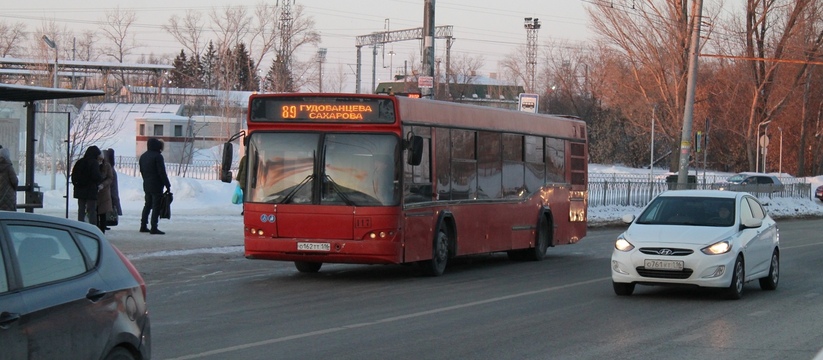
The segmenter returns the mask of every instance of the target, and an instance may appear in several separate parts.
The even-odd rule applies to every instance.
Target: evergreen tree
[[[169,87],[175,87],[179,88],[188,87],[185,80],[186,72],[187,57],[184,50],[181,49],[180,53],[176,56],[172,64],[174,68],[169,76]]]
[[[219,83],[217,77],[220,60],[216,50],[212,41],[210,41],[206,49],[201,56],[201,59],[199,63],[200,70],[199,77],[203,88],[210,89],[219,89]]]

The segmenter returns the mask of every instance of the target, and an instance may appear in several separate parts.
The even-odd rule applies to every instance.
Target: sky
[[[571,46],[582,46],[589,38],[587,14],[583,8],[597,1],[571,0],[518,0],[502,1],[480,0],[435,0],[435,26],[453,25],[454,29],[453,58],[465,55],[475,58],[482,56],[485,64],[482,72],[486,75],[498,71],[497,62],[526,44],[526,31],[523,26],[525,17],[539,18],[542,26],[538,33],[538,42],[542,44],[548,41],[565,43]],[[131,1],[117,0],[88,0],[81,2],[70,2],[54,0],[34,0],[24,1],[0,0],[3,10],[0,14],[0,21],[25,23],[33,38],[39,38],[38,30],[47,22],[52,21],[78,34],[87,29],[95,29],[101,26],[107,9],[135,10],[137,20],[134,28],[137,42],[145,45],[134,52],[177,55],[183,47],[162,29],[172,15],[182,16],[186,10],[199,11],[206,17],[210,10],[240,5],[236,2],[224,0],[177,0],[172,2],[156,0]],[[317,47],[328,49],[323,71],[345,71],[350,84],[349,92],[354,90],[356,55],[355,40],[357,36],[388,30],[398,30],[423,27],[424,0],[291,0],[305,7],[305,14],[313,17],[323,42]],[[419,59],[419,41],[407,41],[388,44],[379,51],[376,68],[379,81],[389,79],[391,73],[402,73],[404,60]],[[362,50],[364,86],[371,84],[372,48]],[[435,45],[436,57],[445,58],[445,40],[438,40]],[[297,56],[303,60],[315,55],[318,48],[310,48]],[[259,2],[240,2],[251,8]],[[268,3],[277,3],[285,0],[269,0]]]

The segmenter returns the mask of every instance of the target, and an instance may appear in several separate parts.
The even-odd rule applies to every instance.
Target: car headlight
[[[629,241],[628,242],[622,234],[621,236],[619,236],[615,243],[615,249],[619,250],[620,251],[627,252],[635,248],[634,247]]]
[[[731,250],[731,244],[728,240],[719,241],[700,250],[707,255],[714,255],[725,254]]]

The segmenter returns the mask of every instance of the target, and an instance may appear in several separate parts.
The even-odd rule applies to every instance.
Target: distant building
[[[474,74],[470,76],[456,75],[454,81],[447,84],[442,77],[435,84],[436,99],[464,103],[469,103],[493,107],[512,109],[517,109],[519,94],[524,92],[523,86],[507,84],[497,79],[495,75],[487,76]],[[383,82],[378,84],[376,93],[396,94],[420,93],[415,76],[398,76],[398,80],[393,82]]]
[[[152,137],[160,139],[165,143],[164,152],[164,157],[167,162],[185,164],[191,163],[195,152],[217,146],[225,142],[233,134],[239,132],[243,123],[234,119],[212,116],[196,116],[188,117],[170,114],[148,114],[134,119],[136,147],[136,155],[141,154],[146,151],[148,139]]]

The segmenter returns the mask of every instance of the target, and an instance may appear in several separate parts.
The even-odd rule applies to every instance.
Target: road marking
[[[282,337],[270,339],[212,350],[196,354],[187,355],[169,359],[170,360],[181,360],[194,359],[237,351],[265,345],[328,334],[343,331],[350,329],[360,328],[425,316],[455,310],[462,309],[497,302],[528,296],[556,291],[603,281],[611,280],[611,277],[606,277],[586,281],[551,287],[542,289],[471,302],[403,315],[381,319],[375,321],[359,323]]]

